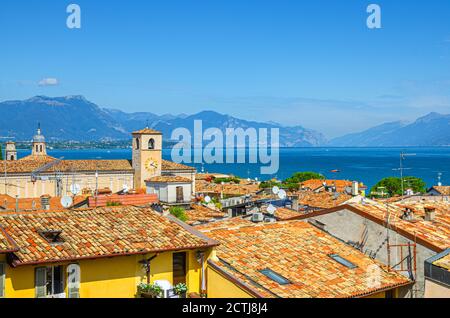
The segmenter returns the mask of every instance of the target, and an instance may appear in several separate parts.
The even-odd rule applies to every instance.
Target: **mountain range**
[[[411,146],[450,146],[450,115],[446,115],[435,113],[431,113],[419,118],[412,123],[407,123],[399,121],[387,123],[371,128],[362,132],[350,134],[333,139],[328,143],[330,146],[341,147],[351,146],[354,147],[389,147],[402,146],[406,147]]]
[[[273,122],[262,122],[250,121],[211,111],[205,111],[191,115],[182,114],[176,115],[169,114],[159,115],[149,112],[128,113],[117,109],[103,108],[89,101],[82,96],[55,97],[37,96],[21,101],[6,101],[0,103],[0,137],[13,137],[18,141],[29,141],[36,132],[37,122],[41,123],[44,135],[51,141],[64,141],[68,140],[85,141],[104,141],[129,139],[132,131],[141,129],[146,126],[161,131],[167,141],[175,128],[188,128],[192,133],[195,120],[202,120],[203,130],[213,127],[218,128],[225,134],[226,128],[280,128],[280,147],[316,147],[321,146],[344,147],[423,146],[450,146],[450,115],[431,113],[410,123],[400,121],[385,123],[358,133],[354,133],[328,140],[319,132],[299,126],[286,126]]]
[[[82,96],[51,97],[37,96],[23,101],[7,101],[0,103],[0,136],[12,136],[16,140],[30,140],[36,131],[37,123],[40,122],[45,136],[49,140],[57,141],[66,140],[88,141],[105,140],[121,140],[130,138],[130,132],[141,129],[146,126],[161,131],[168,141],[174,128],[186,128],[193,132],[194,120],[202,120],[204,130],[211,127],[219,128],[225,134],[226,128],[280,128],[280,147],[313,147],[322,145],[326,143],[326,139],[321,133],[299,126],[288,127],[272,122],[264,123],[240,119],[227,115],[211,111],[205,111],[191,115],[182,114],[178,115],[159,115],[149,112],[128,113],[118,110],[99,107]]]

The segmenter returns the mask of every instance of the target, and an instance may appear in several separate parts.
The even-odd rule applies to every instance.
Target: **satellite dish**
[[[73,195],[76,195],[80,193],[81,189],[80,185],[78,184],[73,184],[70,186],[70,190]]]
[[[272,189],[273,194],[278,194],[280,192],[280,188],[278,186],[274,186]]]
[[[123,191],[124,193],[128,193],[129,192],[129,188],[127,184],[123,184]]]
[[[204,199],[206,203],[210,203],[211,202],[211,198],[208,196],[207,195]]]
[[[276,212],[276,208],[271,204],[267,207],[267,212],[272,215]]]
[[[279,198],[281,199],[285,199],[287,195],[285,191],[286,190],[281,190],[283,189],[279,190],[278,195]]]
[[[72,198],[69,196],[63,196],[60,201],[61,205],[65,208],[70,208],[68,207],[72,206],[73,202]]]
[[[255,181],[258,181],[258,178],[256,176]]]

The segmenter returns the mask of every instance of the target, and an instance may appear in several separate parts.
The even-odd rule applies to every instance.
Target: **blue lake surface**
[[[299,171],[314,171],[324,174],[327,178],[356,180],[361,181],[370,187],[383,177],[394,176],[399,176],[399,171],[392,170],[398,168],[400,163],[400,151],[416,154],[404,160],[405,174],[423,178],[429,187],[437,184],[438,172],[442,173],[442,184],[450,184],[450,147],[423,147],[419,148],[280,148],[280,169],[276,175],[260,175],[260,165],[256,164],[203,164],[205,171],[233,174],[245,178],[249,177],[253,178],[257,177],[261,180],[266,180],[275,177],[284,179]],[[85,149],[83,150],[48,150],[48,154],[57,158],[64,157],[64,159],[131,159],[131,149],[116,149],[112,150],[102,149]],[[171,149],[163,149],[163,159],[171,160]],[[19,158],[28,155],[30,151],[19,150]],[[202,164],[188,164],[196,167],[199,172],[202,168]],[[331,173],[334,169],[339,169],[340,173]]]

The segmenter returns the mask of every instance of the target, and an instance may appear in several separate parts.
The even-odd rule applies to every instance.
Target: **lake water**
[[[408,157],[404,160],[405,175],[411,175],[423,178],[429,187],[437,184],[438,172],[442,173],[442,184],[450,184],[450,147],[434,148],[421,148],[284,148],[280,149],[280,168],[278,173],[272,176],[260,175],[260,166],[256,164],[219,164],[203,165],[205,171],[233,174],[245,178],[249,177],[253,178],[258,177],[261,181],[275,177],[284,179],[299,171],[314,171],[324,174],[327,178],[356,180],[361,181],[370,187],[383,177],[392,176],[399,176],[399,171],[392,170],[399,167],[399,158],[401,150],[416,155]],[[49,155],[59,158],[70,159],[131,159],[131,149],[116,149],[112,150],[98,149],[86,149],[84,150],[48,150]],[[164,149],[162,158],[170,160],[171,149]],[[19,158],[28,155],[29,151],[19,151]],[[200,171],[202,164],[190,164]],[[329,172],[338,169],[339,173]]]

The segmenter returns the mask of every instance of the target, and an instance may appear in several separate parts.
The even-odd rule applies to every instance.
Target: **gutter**
[[[159,253],[173,251],[178,251],[199,249],[204,248],[211,247],[214,245],[205,245],[203,246],[192,246],[176,248],[171,248],[155,250],[151,250],[135,252],[122,253],[118,253],[99,255],[80,257],[73,257],[57,259],[52,259],[39,261],[29,262],[21,262],[16,255],[14,255],[16,259],[10,262],[10,266],[14,268],[26,265],[50,264],[68,262],[86,260],[91,260],[105,258],[109,258],[123,256],[129,256],[142,255],[154,253]]]
[[[397,288],[406,286],[410,285],[415,284],[415,281],[407,281],[409,282],[402,283],[396,284],[398,285],[389,286],[375,290],[368,292],[359,294],[355,294],[350,296],[344,297],[347,298],[363,298],[372,295],[376,294],[390,290]]]

